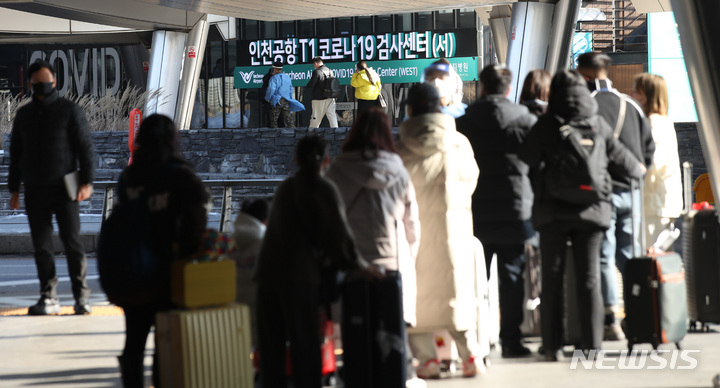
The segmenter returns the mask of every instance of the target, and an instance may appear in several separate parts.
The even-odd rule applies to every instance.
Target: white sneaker
[[[438,359],[433,359],[428,361],[424,364],[417,367],[416,372],[417,376],[421,379],[440,379],[440,365]]]
[[[417,377],[415,377],[406,381],[406,388],[425,388],[427,387],[427,383],[423,380]]]

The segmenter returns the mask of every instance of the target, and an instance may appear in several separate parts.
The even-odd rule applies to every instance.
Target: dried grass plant
[[[88,95],[82,96],[64,96],[69,99],[76,102],[85,112],[91,131],[127,131],[130,111],[135,108],[143,110],[147,99],[158,98],[161,94],[161,90],[143,91],[137,87],[129,86],[114,96],[109,94],[100,97]],[[31,97],[21,98],[4,92],[0,97],[0,132],[1,136],[11,132],[15,115],[19,107],[29,102]]]

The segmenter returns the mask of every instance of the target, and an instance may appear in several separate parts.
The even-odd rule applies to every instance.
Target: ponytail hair
[[[314,177],[319,176],[320,169],[325,159],[329,154],[327,143],[325,139],[316,135],[312,134],[304,137],[298,142],[296,149],[296,160],[298,164],[300,172],[304,173],[310,177]]]
[[[367,63],[363,60],[364,61],[359,61],[356,66],[358,70],[365,70],[366,75],[369,82],[373,85],[375,85],[375,83],[368,69]]]

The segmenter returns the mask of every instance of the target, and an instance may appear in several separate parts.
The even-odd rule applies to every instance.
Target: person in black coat
[[[170,285],[171,261],[189,257],[200,248],[207,221],[207,206],[210,200],[210,194],[189,163],[182,159],[179,142],[179,137],[174,122],[167,116],[153,114],[144,119],[140,127],[136,141],[138,147],[135,151],[132,164],[123,170],[118,182],[118,203],[128,202],[147,190],[149,210],[149,221],[155,255],[158,259],[156,288],[144,294],[142,298],[131,305],[123,306],[126,324],[126,339],[122,355],[118,357],[121,367],[121,375],[124,388],[144,387],[143,361],[148,334],[155,323],[156,312],[171,308]],[[153,381],[158,387],[157,359],[153,365]]]
[[[533,195],[530,181],[528,177],[529,167],[517,157],[518,149],[537,119],[526,107],[507,100],[512,78],[511,71],[502,66],[490,65],[480,72],[481,88],[481,98],[467,109],[465,115],[456,120],[458,131],[467,137],[473,148],[474,155],[480,171],[477,186],[472,198],[474,234],[483,244],[488,269],[496,253],[500,294],[502,357],[520,357],[530,355],[530,350],[521,344],[522,334],[520,328],[523,320],[524,292],[523,272],[526,261],[524,251],[525,245],[535,234],[530,220]]]
[[[381,277],[378,268],[370,264],[359,255],[345,213],[345,206],[335,184],[322,176],[322,171],[329,162],[329,155],[326,141],[315,135],[308,135],[300,140],[296,148],[296,161],[299,167],[297,173],[284,181],[276,190],[262,246],[256,264],[254,277],[257,282],[257,308],[261,383],[265,387],[283,388],[287,386],[286,371],[286,341],[291,342],[290,359],[292,366],[292,379],[294,387],[317,388],[322,387],[319,324],[320,300],[328,297],[319,293],[324,278],[321,274],[322,259],[328,261],[337,268],[343,270],[361,270],[376,277]],[[321,251],[324,257],[318,256]]]
[[[617,133],[615,137],[640,161],[649,168],[653,160],[655,146],[650,125],[641,107],[634,99],[617,91],[608,76],[611,59],[605,54],[598,52],[589,52],[578,56],[578,70],[584,78],[598,105],[598,115],[604,118]],[[613,215],[611,225],[606,231],[601,247],[601,286],[605,308],[605,331],[604,336],[606,340],[624,340],[624,334],[615,319],[615,313],[619,310],[616,268],[624,274],[625,263],[633,257],[633,235],[638,236],[641,229],[640,205],[636,207],[635,215],[631,215],[631,195],[635,196],[636,203],[640,203],[641,195],[638,188],[631,194],[630,180],[627,177],[611,173],[613,183],[612,192]]]
[[[309,128],[318,128],[321,123],[324,116],[327,116],[330,127],[334,128],[338,128],[336,109],[336,99],[331,96],[326,96],[325,91],[331,86],[326,84],[328,79],[333,76],[333,72],[324,63],[321,57],[315,57],[313,60],[313,65],[315,69],[312,74],[311,78],[306,87],[312,89],[312,113],[310,121]]]
[[[13,124],[10,149],[10,162],[8,184],[11,195],[9,208],[16,210],[20,208],[19,192],[21,182],[24,182],[24,197],[27,215],[32,237],[36,265],[40,282],[40,300],[28,309],[30,315],[60,314],[60,306],[57,296],[58,277],[56,272],[52,236],[53,232],[52,215],[55,214],[66,256],[75,304],[74,309],[75,314],[88,314],[92,311],[88,301],[90,290],[86,282],[87,264],[80,236],[79,202],[90,198],[95,171],[95,155],[89,127],[84,112],[77,104],[58,95],[52,64],[42,61],[36,61],[28,69],[33,94],[31,102],[19,108]],[[77,172],[73,195],[69,195],[70,186],[66,187],[65,175]]]
[[[568,291],[577,293],[583,350],[600,349],[603,336],[603,302],[600,290],[600,275],[599,252],[604,230],[609,227],[612,207],[610,201],[611,185],[609,173],[636,179],[643,175],[645,167],[612,135],[612,128],[597,113],[598,108],[580,74],[571,70],[564,70],[557,73],[552,80],[548,113],[540,118],[520,148],[518,156],[531,167],[545,166],[541,170],[533,207],[533,223],[540,233],[540,244],[542,255],[542,297],[541,310],[543,346],[546,361],[557,361],[559,352],[563,344],[563,277],[567,240],[571,241],[575,273],[568,276],[575,276],[578,289]],[[580,123],[591,126],[605,144],[608,164],[604,172],[604,184],[599,191],[602,198],[589,204],[577,204],[558,199],[552,194],[553,190],[550,180],[559,167],[553,161],[561,141],[559,128],[567,122]]]

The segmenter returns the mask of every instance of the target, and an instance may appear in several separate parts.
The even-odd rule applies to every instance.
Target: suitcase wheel
[[[323,381],[323,387],[335,387],[339,384],[337,376],[336,375],[331,373],[332,374],[324,375],[322,379]]]
[[[635,344],[631,341],[628,341],[628,351],[629,353],[632,352],[634,345]]]
[[[690,320],[689,322],[689,326],[688,331],[691,332],[699,332],[705,329],[704,328],[702,324],[703,323],[694,320]],[[698,329],[698,324],[702,325],[701,326],[700,329]]]
[[[679,340],[678,342],[675,343],[677,350],[682,350],[681,344]]]
[[[652,344],[652,348],[655,350],[657,350],[659,345],[657,341],[655,340],[650,344]]]

